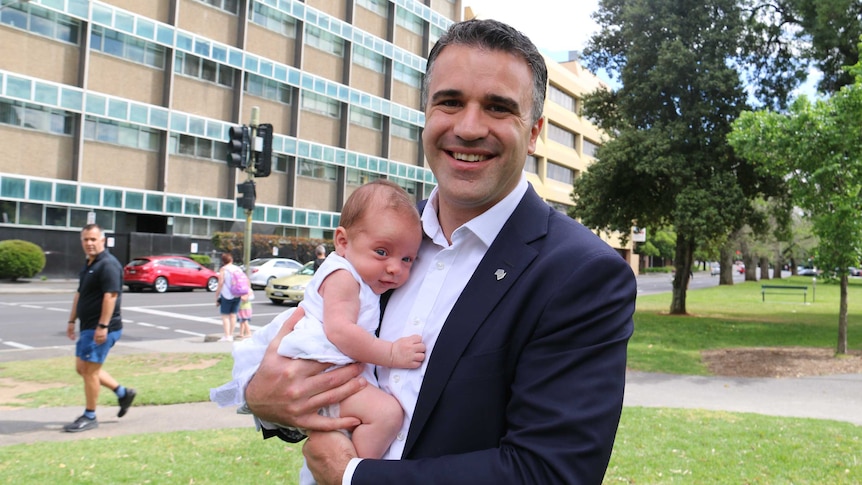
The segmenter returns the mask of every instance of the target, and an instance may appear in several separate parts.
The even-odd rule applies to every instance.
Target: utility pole
[[[246,221],[243,242],[243,258],[247,276],[251,277],[251,268],[249,264],[251,259],[253,213],[255,208],[256,194],[255,177],[267,177],[271,171],[273,129],[271,124],[259,124],[259,106],[252,107],[250,125],[234,126],[229,128],[229,134],[227,162],[230,167],[243,170],[246,174],[246,181],[238,184],[237,189],[240,194],[237,200],[238,205],[245,210]]]

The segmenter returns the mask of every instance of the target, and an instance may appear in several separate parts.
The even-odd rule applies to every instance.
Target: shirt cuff
[[[351,485],[353,475],[358,465],[362,460],[361,458],[352,458],[349,462],[344,472],[342,479],[342,485]]]

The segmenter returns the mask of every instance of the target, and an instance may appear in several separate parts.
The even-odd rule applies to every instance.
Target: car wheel
[[[283,304],[283,300],[281,300],[270,298],[270,300],[274,305],[278,305],[279,306]]]
[[[163,293],[167,291],[168,287],[168,283],[167,278],[159,276],[154,282],[153,287],[155,291],[159,293]]]
[[[218,285],[218,278],[214,277],[210,277],[207,282],[206,290],[209,292],[213,292],[217,289]]]

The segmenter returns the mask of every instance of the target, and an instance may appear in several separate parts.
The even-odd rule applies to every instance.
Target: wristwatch
[[[99,328],[105,329],[109,328],[109,325],[101,323],[98,323],[97,326]]]

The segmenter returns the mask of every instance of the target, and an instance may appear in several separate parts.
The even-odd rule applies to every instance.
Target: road
[[[160,294],[149,292],[123,294],[122,311],[124,326],[122,340],[126,342],[173,339],[192,336],[204,336],[223,332],[221,322],[215,303],[215,294],[200,290],[189,292],[171,292]],[[0,312],[4,316],[0,321],[0,352],[10,349],[26,349],[61,346],[67,346],[72,343],[66,335],[67,321],[73,293],[51,293],[47,294],[0,294]],[[289,307],[280,307],[271,304],[262,290],[257,290],[255,299],[253,323],[264,324]]]
[[[128,292],[123,293],[122,312],[124,324],[123,341],[128,342],[175,339],[181,337],[214,335],[222,332],[221,321],[215,305],[215,294],[201,290],[190,291],[173,291],[162,294],[151,292],[132,293]],[[0,294],[0,311],[4,315],[0,322],[0,354],[6,350],[48,348],[72,345],[65,333],[74,284],[68,284],[69,293],[32,293]],[[254,306],[253,329],[267,323],[274,317],[289,307],[272,305],[267,298],[263,290],[257,290]],[[645,274],[638,277],[638,295],[646,295],[671,291],[672,279],[671,274]],[[718,276],[712,277],[705,273],[697,273],[688,285],[691,290],[718,285]],[[741,283],[744,279],[743,275],[734,274],[734,282]]]

